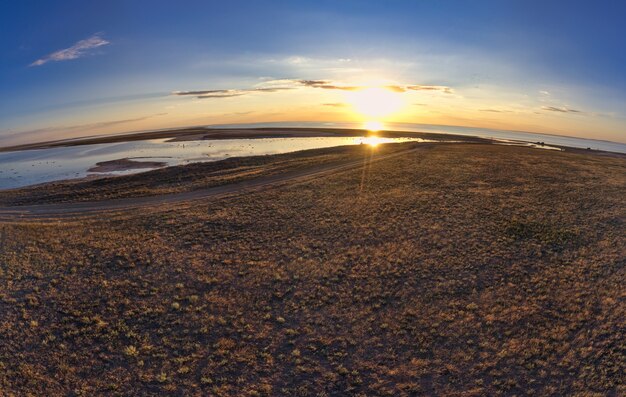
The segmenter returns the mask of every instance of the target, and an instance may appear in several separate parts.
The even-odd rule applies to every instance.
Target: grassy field
[[[331,176],[251,194],[87,219],[52,222],[8,222],[0,225],[0,395],[75,395],[354,396],[625,395],[626,362],[626,163],[624,159],[495,145],[442,144]],[[336,149],[314,154],[340,156]]]

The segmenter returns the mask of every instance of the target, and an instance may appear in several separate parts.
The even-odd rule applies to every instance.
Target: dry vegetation
[[[0,226],[0,395],[189,395],[248,396],[547,395],[625,395],[626,241],[626,160],[512,147],[458,144],[425,146],[421,151],[372,164],[368,170],[354,170],[299,184],[178,208],[59,223],[9,223]]]

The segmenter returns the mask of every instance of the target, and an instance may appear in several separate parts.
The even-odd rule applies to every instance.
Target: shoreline
[[[128,158],[113,159],[96,163],[85,171],[89,173],[82,177],[57,179],[18,187],[0,188],[0,193],[40,188],[45,186],[70,185],[97,180],[108,179],[112,180],[151,172],[159,170],[166,170],[178,167],[182,167],[192,164],[212,163],[217,165],[230,160],[236,161],[256,158],[258,155],[250,156],[236,156],[208,162],[204,161],[185,164],[170,165],[166,162],[158,161],[135,161]],[[509,146],[530,149],[537,149],[557,153],[569,153],[583,155],[590,155],[621,159],[626,159],[626,154],[589,149],[584,149],[555,145],[548,145],[544,148],[539,142],[488,139],[453,135],[449,134],[438,134],[422,133],[428,135],[438,135],[439,140],[435,142],[427,142],[437,144],[479,144]],[[273,138],[307,138],[312,137],[323,138],[336,135],[321,136],[311,135],[287,135],[287,130],[283,136]],[[187,135],[181,135],[167,142],[185,142],[197,140]],[[333,147],[310,149],[284,153],[282,155],[288,155],[300,152],[315,151],[344,147],[342,145]],[[235,139],[267,139],[271,137],[258,135],[253,137],[243,138],[222,137],[214,140]],[[459,141],[450,141],[445,138],[459,138]],[[116,174],[116,172],[133,171],[137,172]],[[86,145],[92,143],[79,143],[73,146]],[[40,148],[22,149],[27,150],[46,149]],[[267,156],[271,157],[277,155],[260,155],[260,157]],[[51,146],[46,148],[62,147],[60,146]],[[389,135],[380,134],[384,137],[389,137]],[[396,133],[393,131],[385,131],[389,133]],[[357,133],[349,136],[359,136]],[[395,138],[400,138],[400,136],[391,136]],[[388,145],[391,143],[384,143],[381,145]],[[311,132],[306,130],[305,134]]]
[[[98,162],[86,171],[88,172],[99,173],[103,173],[134,170],[139,169],[150,169],[167,167],[167,163],[159,161],[135,161],[128,158],[122,158],[106,161]]]
[[[204,162],[167,166],[126,174],[103,173],[99,175],[94,174],[81,178],[62,179],[20,187],[0,190],[0,205],[22,205],[55,202],[76,202],[97,200],[107,198],[141,197],[177,193],[244,181],[297,169],[319,161],[320,156],[325,158],[327,162],[335,162],[355,158],[363,159],[364,151],[369,153],[374,148],[368,145],[348,145],[297,151],[279,154],[235,157],[209,162]],[[477,154],[491,146],[499,152],[536,152],[538,156],[558,158],[564,156],[590,155],[588,150],[538,150],[534,147],[524,145],[463,142],[407,142],[382,144],[375,148],[377,152],[388,153],[408,147],[420,147],[424,149],[444,148],[450,146],[468,147],[476,146]],[[599,155],[597,160],[606,159],[626,160],[626,155],[608,153]],[[121,159],[111,161],[115,167]]]
[[[357,128],[286,127],[225,128],[197,127],[126,133],[113,135],[93,136],[41,142],[0,147],[0,153],[89,145],[117,143],[159,139],[166,139],[166,142],[183,142],[217,140],[242,139],[305,138],[345,137],[368,136],[372,135],[388,138],[418,138],[437,141],[454,139],[464,142],[486,143],[503,142],[537,145],[543,144],[566,151],[590,153],[604,155],[611,155],[626,156],[626,152],[612,151],[555,144],[540,142],[530,139],[526,140],[450,133],[444,132],[428,132],[395,130],[391,129],[375,131]],[[618,142],[601,141],[613,144],[622,145]],[[590,141],[596,141],[592,139],[584,139]],[[563,138],[572,138],[567,136]]]
[[[397,138],[419,138],[438,141],[454,139],[462,141],[488,143],[495,139],[466,135],[442,133],[383,130],[374,132],[363,129],[317,128],[274,128],[264,127],[262,128],[239,128],[235,129],[215,128],[186,128],[173,130],[133,133],[108,136],[79,138],[0,147],[0,153],[7,152],[78,146],[97,144],[116,143],[157,139],[168,139],[168,142],[177,142],[207,140],[242,139],[293,138],[304,137],[350,137],[375,135],[380,137]]]

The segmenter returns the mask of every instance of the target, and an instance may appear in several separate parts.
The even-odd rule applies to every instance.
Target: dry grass
[[[366,172],[356,170],[309,182],[168,211],[131,214],[110,219],[46,224],[7,224],[0,226],[0,393],[22,395],[205,395],[228,396],[438,395],[459,396],[510,395],[624,395],[626,292],[625,262],[626,164],[625,160],[488,145],[436,145],[419,152],[373,164]]]

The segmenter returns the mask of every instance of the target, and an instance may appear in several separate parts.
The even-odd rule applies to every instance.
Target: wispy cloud
[[[287,80],[297,84],[308,87],[325,89],[349,91],[354,91],[368,88],[367,86],[349,85],[339,83],[328,80]],[[438,91],[446,93],[453,93],[453,90],[449,87],[444,86],[424,85],[409,84],[407,85],[398,85],[394,84],[382,86],[391,91],[396,92],[419,91]]]
[[[293,80],[293,84],[298,84],[305,87],[319,88],[324,89],[335,90],[354,91],[359,89],[363,87],[338,84],[328,80]]]
[[[579,110],[567,108],[567,107],[544,106],[543,106],[542,109],[545,110],[554,112],[567,113],[584,113],[584,112]]]
[[[80,58],[88,54],[90,50],[110,44],[111,43],[103,38],[101,33],[98,33],[86,39],[79,41],[72,46],[68,48],[56,51],[46,56],[35,61],[29,65],[31,67],[44,65],[49,62],[66,61]]]
[[[479,111],[484,112],[501,113],[511,113],[511,111],[510,110],[492,109],[479,109]]]
[[[445,86],[423,85],[410,85],[408,86],[395,86],[400,89],[418,91],[437,91],[442,92],[447,94],[451,94],[455,92],[452,88]]]
[[[209,90],[187,91],[176,91],[172,93],[172,95],[183,96],[194,96],[201,99],[208,98],[224,98],[240,96],[256,92],[275,92],[285,90],[293,89],[293,87],[266,87],[264,88],[240,89],[229,89]]]
[[[183,96],[194,96],[201,99],[206,98],[226,98],[262,92],[274,92],[288,90],[307,88],[311,88],[328,90],[351,91],[355,91],[368,88],[368,86],[360,85],[352,85],[330,80],[285,79],[276,79],[262,82],[255,87],[246,89],[228,89],[206,90],[180,91],[172,92],[172,95]],[[383,87],[392,91],[401,93],[409,91],[436,91],[448,94],[452,94],[454,92],[452,88],[444,86],[422,85],[411,84],[403,85],[394,85],[384,85]]]

